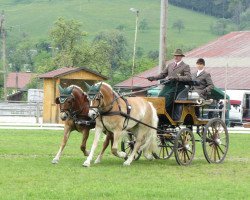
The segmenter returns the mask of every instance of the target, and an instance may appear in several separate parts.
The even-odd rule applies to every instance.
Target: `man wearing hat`
[[[182,58],[185,57],[181,49],[176,49],[174,53],[173,52],[174,58],[174,62],[169,64],[158,76],[153,76],[146,78],[150,81],[158,80],[161,79],[166,78],[170,81],[165,84],[163,88],[159,94],[160,97],[165,97],[166,99],[166,109],[171,115],[172,111],[174,98],[178,95],[177,94],[185,88],[185,86],[184,82],[192,80],[191,76],[190,67],[182,61]]]

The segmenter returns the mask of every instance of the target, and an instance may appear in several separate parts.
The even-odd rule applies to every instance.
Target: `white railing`
[[[35,117],[37,124],[39,121],[39,117],[41,117],[42,116],[43,108],[42,102],[27,102],[13,101],[9,101],[7,102],[0,102],[0,116],[10,116],[29,117]]]

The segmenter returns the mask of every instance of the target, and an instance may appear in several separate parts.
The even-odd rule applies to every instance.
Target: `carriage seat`
[[[200,97],[198,93],[194,91],[192,86],[194,85],[198,85],[199,83],[196,81],[187,81],[189,82],[185,82],[185,87],[177,96],[175,100],[176,103],[180,102],[177,100],[188,100],[187,103],[189,102],[193,102],[198,105],[201,106],[206,105],[210,105],[213,101],[213,99],[204,99]]]
[[[188,99],[193,100],[197,103],[197,105],[201,106],[208,105],[209,105],[213,103],[213,99],[204,99],[200,97],[198,93],[194,91],[190,91],[188,95]]]

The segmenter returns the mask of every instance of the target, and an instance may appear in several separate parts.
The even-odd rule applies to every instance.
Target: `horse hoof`
[[[90,163],[85,161],[82,165],[84,166],[82,167],[90,167]]]
[[[54,164],[58,164],[59,160],[57,159],[53,159],[51,163]]]
[[[89,156],[90,151],[86,150],[84,152],[84,156]]]
[[[153,155],[144,155],[147,160],[153,160],[154,159]]]
[[[120,158],[124,158],[124,160],[127,156],[128,155],[124,152],[118,152],[118,154]]]
[[[125,161],[123,164],[123,166],[130,166],[130,162]]]
[[[99,156],[98,156],[94,163],[95,164],[97,164],[101,162],[101,160]]]

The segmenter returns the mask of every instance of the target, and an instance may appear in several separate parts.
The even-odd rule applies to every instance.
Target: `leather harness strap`
[[[102,113],[100,113],[100,116],[102,124],[105,129],[110,132],[105,125],[103,121],[103,116],[109,116],[120,115],[124,117],[125,117],[124,123],[123,126],[123,131],[128,125],[128,123],[129,119],[130,119],[136,122],[144,125],[150,128],[157,130],[159,132],[165,133],[165,131],[149,125],[145,123],[140,121],[137,119],[130,116],[131,108],[131,107],[128,102],[127,99],[126,99],[122,96],[118,97],[120,98],[121,98],[125,101],[127,110],[127,113],[122,112],[121,109],[120,104],[117,102],[119,109],[119,111],[116,111],[110,112],[110,110],[106,112]],[[116,102],[118,98],[115,100]]]
[[[126,118],[125,119],[123,124],[123,128],[122,130],[126,129],[126,128],[128,125],[129,120],[131,111],[131,105],[129,105],[128,100],[122,96],[117,97],[115,93],[113,93],[114,97],[114,100],[111,105],[112,105],[110,109],[109,110],[104,112],[100,112],[100,116],[102,124],[105,129],[110,132],[105,125],[103,121],[103,116],[108,116],[121,115]],[[118,101],[119,97],[120,98],[126,103],[126,106],[127,114],[121,111],[121,106]],[[113,108],[113,104],[114,102],[118,102],[117,103],[119,110],[120,111],[115,111],[111,112],[112,108]],[[122,115],[122,113],[123,113],[127,115],[126,116]]]

